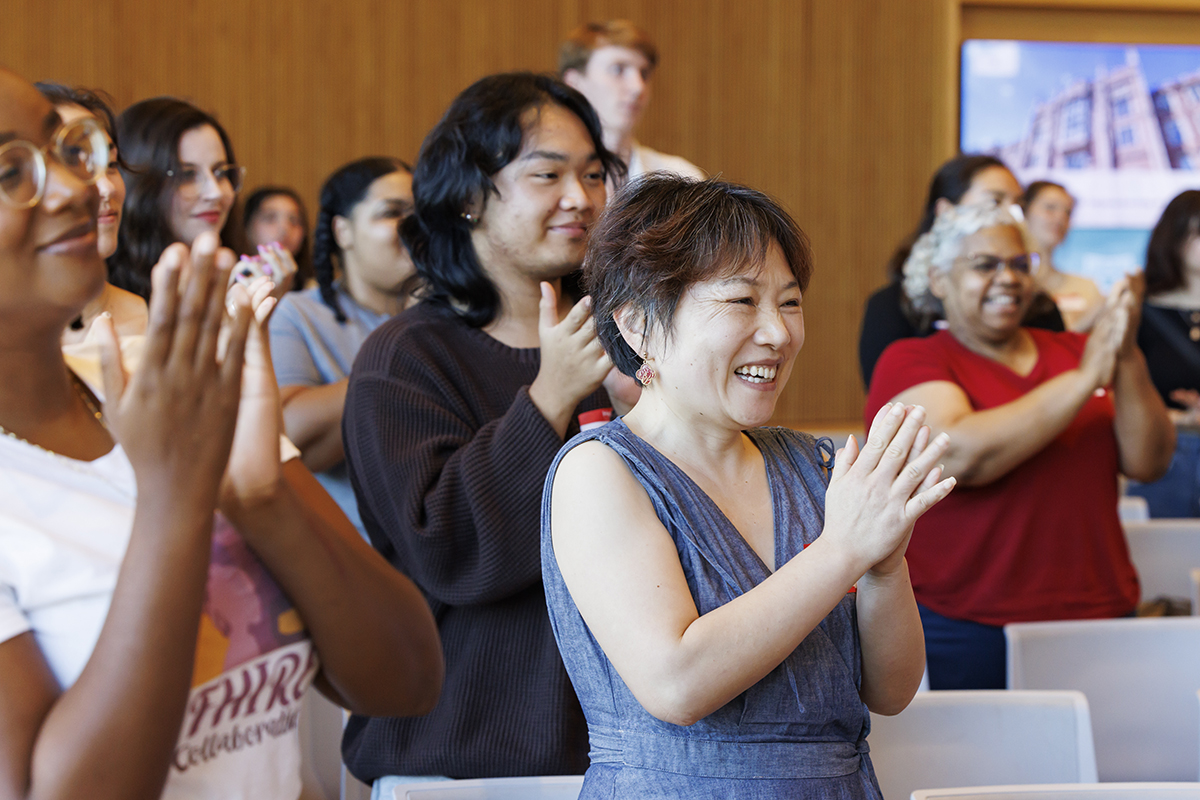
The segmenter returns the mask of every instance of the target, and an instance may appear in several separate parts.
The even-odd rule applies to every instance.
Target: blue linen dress
[[[868,754],[869,713],[858,695],[861,667],[854,594],[850,592],[782,664],[727,705],[687,728],[652,717],[632,695],[581,618],[558,569],[549,528],[551,487],[559,462],[572,447],[596,438],[617,452],[646,490],[661,521],[673,539],[698,612],[702,615],[740,596],[770,576],[768,568],[711,499],[678,467],[634,434],[620,419],[577,436],[561,450],[549,473],[543,498],[542,565],[549,610],[556,639],[588,722],[591,760],[580,798],[674,798],[735,797],[748,800],[772,798],[881,798]],[[822,532],[831,444],[781,427],[746,431],[764,456],[775,521],[776,565],[783,565]]]

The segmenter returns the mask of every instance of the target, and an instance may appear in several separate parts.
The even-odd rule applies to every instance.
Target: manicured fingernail
[[[948,433],[943,431],[938,436],[936,441],[940,444],[944,444],[948,442],[950,438]]]
[[[890,415],[895,416],[902,416],[905,412],[905,405],[897,403],[893,407],[890,412]]]
[[[275,241],[271,243],[271,246],[275,248],[280,249],[282,248],[282,244],[279,241]]]

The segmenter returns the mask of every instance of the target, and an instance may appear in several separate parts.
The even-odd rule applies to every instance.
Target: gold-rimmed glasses
[[[40,147],[26,140],[14,140],[0,145],[0,201],[19,209],[32,208],[38,204],[44,195],[48,171],[46,156],[51,156],[87,185],[93,184],[108,169],[110,152],[107,134],[95,119],[83,118],[59,127],[50,143]]]

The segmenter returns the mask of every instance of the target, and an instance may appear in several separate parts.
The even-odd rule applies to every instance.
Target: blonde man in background
[[[628,178],[632,180],[645,172],[662,171],[702,180],[706,173],[682,157],[664,154],[639,143],[633,134],[651,97],[651,81],[658,62],[657,49],[647,33],[625,19],[599,23],[588,23],[573,31],[561,45],[559,65],[562,81],[586,96],[601,120],[605,147],[619,156],[628,168]]]

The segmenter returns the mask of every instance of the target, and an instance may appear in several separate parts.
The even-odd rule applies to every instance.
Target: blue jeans
[[[918,605],[925,637],[927,665],[931,689],[1005,689],[1007,654],[1003,628],[970,621],[949,618]]]
[[[1146,498],[1152,518],[1200,517],[1200,434],[1180,431],[1177,438],[1177,446],[1170,466],[1165,476],[1156,482],[1146,484],[1128,481],[1127,494]]]

